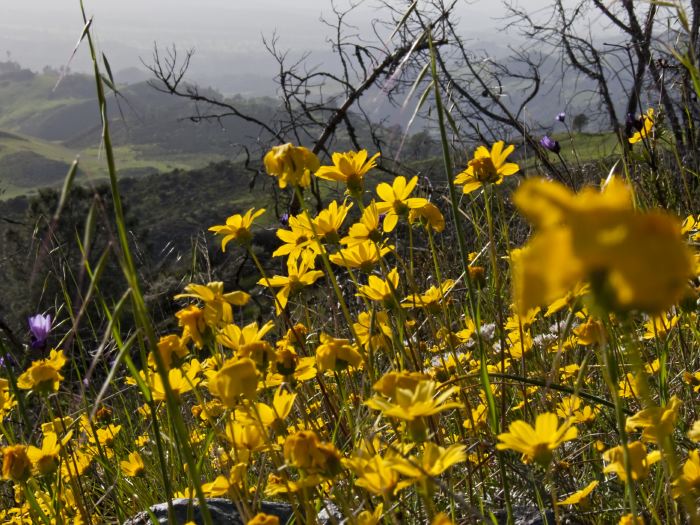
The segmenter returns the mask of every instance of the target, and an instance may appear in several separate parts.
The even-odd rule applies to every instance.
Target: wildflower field
[[[115,305],[100,299],[100,264],[85,269],[92,282],[90,298],[110,321],[105,331],[86,339],[82,320],[70,306],[29,319],[31,339],[17,345],[0,337],[4,366],[0,369],[1,523],[119,523],[157,503],[183,498],[199,502],[204,523],[210,522],[205,500],[219,496],[233,501],[249,524],[278,524],[278,518],[259,513],[261,500],[290,503],[294,523],[315,523],[324,508],[335,521],[359,525],[413,523],[509,523],[528,508],[548,523],[700,523],[700,413],[700,301],[700,178],[675,155],[666,133],[663,110],[632,115],[625,148],[584,177],[567,168],[559,180],[522,167],[512,141],[499,140],[472,148],[465,163],[456,166],[448,146],[441,94],[436,82],[431,89],[444,148],[442,183],[428,193],[414,175],[379,176],[382,156],[370,150],[333,152],[328,158],[291,143],[273,146],[262,159],[265,170],[293,200],[285,225],[273,227],[279,243],[270,260],[262,260],[252,240],[273,223],[264,207],[233,211],[217,225],[203,225],[220,250],[245,255],[257,270],[251,290],[232,289],[226,282],[190,282],[172,300],[179,308],[168,332],[146,307],[123,217],[107,121],[104,125],[105,149],[111,177],[119,265],[124,275],[124,294]],[[566,144],[545,136],[540,145],[555,158]],[[328,199],[317,209],[308,188],[317,186]],[[101,104],[107,103],[96,61],[96,75]],[[122,332],[122,319],[128,316],[135,328]]]

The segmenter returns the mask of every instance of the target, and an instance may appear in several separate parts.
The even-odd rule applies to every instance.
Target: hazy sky
[[[261,46],[261,37],[277,32],[281,48],[300,52],[328,49],[325,42],[331,31],[319,21],[321,15],[330,15],[331,0],[85,0],[87,13],[94,16],[94,32],[102,49],[108,56],[114,70],[139,65],[140,57],[149,62],[154,41],[163,46],[175,43],[180,49],[193,48],[197,51],[192,71],[202,76],[254,74],[274,77],[275,67]],[[81,32],[82,26],[78,0],[0,0],[0,60],[9,52],[13,59],[35,70],[47,65],[58,66],[66,63]],[[504,35],[496,30],[504,23],[496,19],[502,11],[493,7],[500,3],[496,0],[460,0],[457,7],[465,33],[475,40],[475,45],[493,46],[504,44]],[[361,33],[368,30],[370,22],[376,15],[374,0],[367,0],[352,19]],[[88,68],[87,54],[83,49],[70,67],[80,70]],[[549,4],[548,0],[518,0],[527,9],[537,9]],[[397,7],[408,6],[407,0],[396,0]],[[335,0],[338,5],[347,5],[348,0]]]

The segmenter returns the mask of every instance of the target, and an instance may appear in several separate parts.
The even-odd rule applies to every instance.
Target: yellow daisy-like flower
[[[661,459],[661,453],[657,450],[647,454],[647,450],[643,442],[636,441],[628,444],[628,449],[631,475],[634,480],[644,479],[648,476],[650,466],[657,462]],[[604,473],[615,473],[622,482],[627,481],[627,474],[625,466],[623,446],[612,447],[603,453],[603,459],[608,463],[603,470]]]
[[[208,387],[212,395],[220,399],[223,405],[228,408],[235,408],[238,404],[241,397],[253,400],[255,397],[258,381],[258,373],[255,363],[249,358],[242,358],[229,360],[214,374],[209,378]]]
[[[362,357],[355,345],[352,345],[349,340],[334,338],[325,334],[321,334],[321,342],[316,351],[316,362],[320,371],[332,370],[337,371],[343,370],[349,366],[356,368],[362,363]]]
[[[399,285],[399,277],[398,270],[395,268],[390,271],[386,281],[375,275],[368,276],[368,284],[360,286],[358,296],[365,297],[370,300],[379,302],[389,306],[395,304],[395,295]]]
[[[466,194],[476,190],[486,184],[502,184],[504,176],[511,176],[519,171],[519,166],[515,163],[506,162],[507,158],[514,150],[514,145],[510,145],[504,148],[504,141],[499,141],[494,143],[490,151],[484,146],[479,146],[476,150],[473,158],[469,162],[466,170],[457,175],[454,182],[459,185],[463,185],[463,193]]]
[[[578,435],[578,431],[571,420],[565,420],[560,427],[557,415],[553,413],[544,413],[537,416],[534,427],[522,420],[515,421],[509,425],[509,432],[500,434],[498,438],[501,442],[496,445],[498,450],[513,450],[521,453],[525,462],[533,461],[543,466],[548,466],[553,456],[553,451],[563,443],[575,439]]]
[[[208,229],[218,235],[222,235],[222,251],[225,252],[226,246],[232,240],[237,243],[246,246],[252,241],[252,234],[250,229],[254,220],[263,214],[267,210],[261,209],[256,211],[251,207],[244,215],[236,214],[227,218],[225,225],[215,225]]]
[[[369,273],[382,258],[394,249],[394,246],[381,246],[369,240],[357,244],[351,245],[329,256],[330,261],[339,266],[360,270],[365,273]]]
[[[682,497],[689,494],[696,498],[700,491],[700,451],[696,450],[691,450],[686,461],[683,466],[682,473],[673,483],[672,493],[674,498]]]
[[[396,227],[399,217],[407,216],[410,210],[424,207],[428,202],[426,198],[410,197],[418,182],[418,177],[414,176],[410,181],[406,181],[405,177],[399,176],[394,179],[392,185],[385,183],[379,184],[376,189],[377,194],[382,200],[376,204],[378,212],[385,215],[383,226],[384,232],[391,232]]]
[[[280,288],[276,295],[276,312],[278,316],[285,307],[290,296],[301,291],[304,287],[312,285],[317,280],[323,276],[323,272],[319,270],[314,270],[310,268],[308,263],[302,260],[296,261],[290,257],[287,261],[288,276],[274,276],[270,278],[261,278],[257,284],[270,288]]]
[[[290,143],[274,147],[264,156],[264,165],[269,175],[277,177],[280,188],[284,188],[288,185],[297,186],[304,188],[309,186],[311,181],[311,173],[315,172],[319,167],[320,163],[316,155],[311,151],[304,147],[295,147]]]
[[[655,123],[654,110],[653,108],[649,108],[645,114],[641,116],[641,124],[639,128],[628,140],[630,144],[634,144],[643,140],[650,135]]]
[[[464,445],[454,444],[446,448],[441,447],[431,442],[426,442],[422,455],[418,457],[404,458],[396,455],[392,463],[392,468],[404,475],[415,480],[438,476],[454,465],[466,461],[466,448]]]
[[[18,377],[17,383],[18,388],[27,390],[48,391],[56,392],[63,377],[60,372],[66,361],[63,350],[59,350],[51,349],[49,358],[35,361],[32,364],[27,370]]]
[[[377,153],[368,159],[368,152],[364,149],[357,152],[352,151],[345,153],[333,153],[332,158],[333,166],[321,166],[315,173],[317,178],[339,182],[346,184],[348,193],[353,196],[357,197],[362,195],[363,189],[364,176],[368,171],[376,166],[376,160],[381,154]]]
[[[21,444],[8,446],[2,449],[2,456],[3,460],[2,467],[2,474],[4,479],[22,482],[27,480],[31,473],[31,461],[27,453],[27,447]]]
[[[138,452],[132,452],[128,454],[128,459],[120,462],[121,469],[125,476],[130,477],[137,477],[142,475],[145,470],[145,466],[143,460],[141,456]]]
[[[174,299],[187,298],[193,298],[201,300],[205,304],[203,314],[206,324],[212,327],[216,327],[221,323],[229,323],[233,322],[233,316],[232,305],[239,306],[246,305],[250,298],[250,295],[242,291],[237,291],[224,293],[224,282],[216,281],[204,285],[192,283],[185,287],[185,293],[176,295]]]
[[[379,229],[380,225],[379,213],[375,201],[372,201],[363,211],[360,221],[352,225],[349,230],[347,236],[341,239],[341,243],[349,247],[369,241],[380,243],[383,238]]]
[[[584,508],[587,508],[590,504],[589,497],[593,490],[598,486],[599,482],[598,480],[594,480],[582,489],[572,494],[563,500],[556,503],[556,505],[580,505]]]

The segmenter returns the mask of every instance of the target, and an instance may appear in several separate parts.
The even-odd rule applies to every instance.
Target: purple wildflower
[[[540,141],[540,145],[544,148],[558,155],[561,149],[559,142],[553,139],[546,135],[544,135]]]
[[[290,216],[289,213],[284,212],[281,216],[280,215],[279,221],[282,226],[287,227],[289,226],[289,220]]]
[[[52,319],[50,314],[43,315],[41,314],[34,315],[36,316],[29,317],[28,322],[31,335],[31,344],[32,348],[37,349],[45,348],[48,335],[52,327]]]
[[[565,122],[566,115],[564,112],[560,112],[556,117],[556,121],[563,123]]]

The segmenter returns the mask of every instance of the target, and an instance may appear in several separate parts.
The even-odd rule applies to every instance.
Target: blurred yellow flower
[[[563,296],[581,281],[587,280],[599,306],[612,310],[638,309],[653,313],[664,311],[680,299],[688,288],[687,282],[692,272],[692,256],[680,234],[680,226],[676,219],[661,211],[638,212],[633,206],[631,191],[618,177],[611,177],[601,193],[587,187],[576,195],[559,183],[542,179],[526,180],[515,193],[513,199],[519,209],[537,229],[523,249],[511,253],[515,302],[522,313],[533,307],[545,305]]]
[[[688,454],[688,458],[684,464],[680,476],[673,482],[672,491],[673,498],[679,498],[690,494],[695,499],[700,493],[700,450],[691,450]]]
[[[454,182],[459,185],[463,185],[463,193],[468,194],[486,184],[502,184],[504,176],[511,176],[519,171],[518,164],[506,162],[507,157],[514,151],[514,145],[510,145],[504,148],[505,144],[502,140],[492,144],[491,152],[484,146],[479,146],[476,150],[472,159],[468,163],[467,169],[457,175]]]
[[[121,469],[125,476],[130,477],[137,477],[143,475],[145,471],[145,466],[143,460],[141,456],[138,452],[130,452],[127,460],[121,460],[120,465]]]
[[[2,459],[3,457],[2,471],[3,479],[22,482],[27,480],[30,476],[31,472],[31,461],[27,453],[27,446],[19,444],[5,447],[2,450]]]
[[[627,431],[642,428],[642,440],[652,442],[657,442],[657,436],[669,436],[673,431],[678,418],[678,411],[682,403],[678,397],[674,395],[665,407],[649,407],[626,419],[626,427]]]
[[[337,371],[343,370],[349,366],[356,368],[362,363],[362,357],[355,346],[351,344],[349,340],[334,338],[326,334],[320,334],[321,343],[316,350],[316,360],[319,372],[328,370]]]
[[[254,362],[249,358],[228,360],[213,376],[209,378],[208,387],[212,395],[220,399],[223,405],[228,408],[232,408],[236,407],[242,396],[251,400],[255,398],[258,381],[258,373]]]
[[[638,480],[646,478],[649,472],[649,467],[661,459],[661,455],[659,451],[654,451],[648,454],[645,446],[641,441],[636,441],[628,444],[629,459],[631,475],[634,480]],[[608,463],[604,468],[603,473],[615,473],[622,482],[627,481],[627,475],[625,467],[623,446],[622,445],[611,448],[603,453],[603,459]]]
[[[434,477],[438,476],[456,464],[466,461],[466,449],[465,445],[455,444],[445,448],[431,442],[426,442],[421,456],[411,456],[407,458],[396,455],[392,462],[392,468],[403,475],[416,480],[428,477]]]
[[[339,452],[333,444],[321,442],[315,432],[310,430],[301,430],[287,437],[284,444],[283,451],[286,462],[291,466],[313,472],[330,476],[337,474],[340,470],[341,464],[341,457]]]
[[[311,180],[311,173],[315,172],[319,167],[320,163],[316,155],[311,151],[304,147],[295,147],[290,143],[274,147],[264,156],[264,162],[265,168],[269,175],[277,177],[280,188],[284,188],[288,185],[303,187],[309,187]]]
[[[321,166],[315,173],[317,178],[339,182],[346,184],[348,193],[354,197],[358,197],[362,195],[364,186],[364,176],[368,171],[376,166],[376,160],[381,154],[377,153],[368,159],[368,151],[363,149],[357,152],[352,151],[345,153],[333,153],[332,158],[333,166]]]
[[[253,518],[248,521],[246,525],[279,525],[280,523],[279,518],[276,516],[263,513],[257,513]]]
[[[593,490],[598,486],[599,482],[598,480],[594,480],[585,487],[578,491],[573,493],[563,500],[557,502],[556,505],[581,505],[582,508],[588,508],[590,505],[589,497]]]
[[[534,427],[522,420],[515,421],[509,425],[509,432],[500,434],[497,438],[501,441],[496,446],[498,450],[513,450],[521,453],[525,462],[533,461],[545,467],[549,464],[553,456],[553,451],[563,443],[577,438],[578,434],[577,428],[572,426],[573,420],[566,419],[560,427],[557,415],[553,413],[542,413],[537,416]]]

